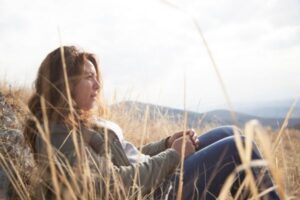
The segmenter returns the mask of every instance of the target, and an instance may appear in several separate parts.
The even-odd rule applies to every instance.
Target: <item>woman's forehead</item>
[[[86,60],[84,64],[83,71],[85,73],[96,73],[96,70],[94,65],[91,61],[87,60],[87,62]]]

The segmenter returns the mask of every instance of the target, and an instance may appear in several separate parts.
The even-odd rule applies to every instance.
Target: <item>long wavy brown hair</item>
[[[76,122],[87,122],[93,111],[84,111],[77,108],[73,96],[72,91],[78,82],[83,71],[84,62],[88,60],[94,64],[97,75],[97,78],[100,84],[100,90],[98,99],[97,110],[99,115],[104,114],[104,104],[102,100],[102,80],[98,62],[94,54],[85,52],[74,46],[64,46],[56,49],[47,55],[46,57],[40,65],[35,83],[34,93],[29,100],[28,105],[31,114],[26,121],[25,125],[24,136],[26,141],[30,146],[34,153],[36,153],[35,144],[36,137],[39,132],[37,128],[37,123],[44,124],[43,119],[44,121],[46,115],[48,122],[56,122],[63,123],[69,126],[79,125]],[[68,97],[68,91],[71,96],[71,103]],[[43,98],[45,104],[41,103]]]

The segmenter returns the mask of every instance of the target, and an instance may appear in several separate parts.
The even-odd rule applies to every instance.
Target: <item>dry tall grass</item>
[[[263,128],[254,124],[249,124],[244,131],[248,138],[254,138],[269,164],[274,180],[279,188],[277,188],[283,198],[290,199],[296,199],[300,198],[300,173],[299,169],[300,161],[300,156],[296,153],[300,152],[300,147],[298,144],[300,141],[300,131],[284,129],[279,139],[278,145],[276,149],[272,149],[277,138],[279,131]],[[180,124],[176,124],[168,119],[167,117],[162,115],[151,122],[147,116],[140,120],[136,120],[136,116],[133,112],[127,111],[126,113],[122,107],[108,114],[107,118],[119,124],[123,129],[126,138],[138,146],[167,136],[174,132],[182,129],[184,123]],[[91,178],[91,173],[87,159],[83,154],[79,153],[82,158],[80,170],[82,177],[75,177],[78,173],[68,165],[56,168],[57,160],[53,161],[52,172],[52,178],[55,180],[57,193],[59,195],[61,184],[70,189],[67,195],[70,199],[80,198],[78,199],[95,199],[95,194],[94,183]],[[9,103],[19,109],[15,110],[23,115],[17,115],[21,118],[24,117],[24,102],[19,99],[26,100],[29,90],[16,89],[7,87],[8,86],[2,83],[1,91],[8,99]],[[30,199],[30,188],[26,186],[23,179],[18,174],[23,169],[5,169],[10,172],[14,188],[18,191],[18,195],[23,199]],[[243,149],[241,153],[244,162],[242,168],[249,169],[249,165],[265,165],[265,162],[257,163],[251,163],[249,159],[249,149]],[[253,179],[250,174],[245,185],[249,185],[257,199],[259,195],[256,190]],[[223,192],[220,196],[220,199],[228,199],[228,190],[230,183],[230,179],[228,179],[227,186],[225,183]],[[76,185],[78,180],[84,181],[86,186],[86,194],[80,194],[79,185]],[[208,125],[206,129],[200,130],[196,130],[197,134],[202,134],[209,129],[217,125]],[[71,179],[67,179],[63,168],[69,170],[74,177]],[[123,191],[118,194],[126,195],[127,199],[133,199],[125,193],[120,185],[119,191]],[[49,141],[49,155],[52,159],[53,153]],[[40,127],[40,131],[45,133],[45,141],[49,140],[46,132]],[[2,161],[10,162],[9,159],[5,158],[1,155]],[[110,199],[112,194],[107,194],[106,198]],[[138,195],[140,200],[144,198],[140,195]],[[57,194],[58,199],[61,198]]]
[[[300,152],[300,146],[296,144],[300,143],[300,130],[285,130],[285,123],[280,130],[272,130],[261,127],[256,124],[249,123],[244,130],[244,132],[248,139],[244,148],[237,136],[236,142],[240,155],[242,161],[242,165],[237,167],[236,171],[230,176],[224,185],[220,195],[219,199],[227,199],[229,191],[235,172],[241,170],[246,170],[246,177],[241,187],[249,187],[253,195],[253,199],[259,199],[260,195],[257,190],[254,178],[250,170],[250,166],[267,166],[274,178],[275,185],[282,199],[300,199],[300,157],[297,152]],[[118,177],[111,168],[111,162],[107,162],[105,167],[111,174],[111,176],[106,176],[100,173],[104,169],[96,168],[94,172],[90,167],[90,162],[97,162],[91,159],[89,151],[83,151],[78,141],[83,139],[75,137],[76,127],[70,133],[75,145],[75,152],[78,159],[78,164],[75,169],[66,161],[64,156],[52,148],[49,137],[50,134],[47,125],[48,120],[44,112],[43,119],[45,127],[39,124],[37,119],[32,118],[36,121],[39,132],[47,147],[47,159],[49,163],[49,168],[50,178],[53,185],[53,192],[57,199],[96,199],[96,184],[93,178],[96,172],[99,176],[96,177],[105,183],[101,186],[106,188],[105,199],[122,198],[133,199],[132,193],[126,193],[121,183],[117,181]],[[125,111],[120,108],[110,113],[106,118],[117,123],[123,128],[126,138],[137,146],[165,137],[176,131],[193,127],[186,127],[186,119],[181,123],[175,123],[171,121],[165,116],[162,116],[150,121],[146,113],[143,119],[137,120],[133,111]],[[30,199],[34,188],[40,184],[39,173],[30,177],[32,185],[28,185],[24,179],[20,176],[22,170],[15,167],[8,156],[0,154],[0,158],[2,166],[10,177],[12,184],[20,199]],[[16,111],[17,115],[21,122],[24,122],[24,116],[30,116],[25,105],[31,91],[24,88],[14,88],[5,83],[1,82],[0,87],[1,92],[6,96],[8,102]],[[232,116],[234,122],[235,117],[231,101],[215,61],[199,25],[192,15],[191,19],[202,40],[217,76],[225,98],[229,107],[232,111]],[[257,142],[264,156],[265,160],[252,162],[250,156],[252,145],[251,141],[253,138]],[[135,195],[140,199],[144,199],[139,192],[138,184],[134,181],[132,187]],[[73,110],[70,92],[67,87],[67,93],[66,97],[69,101],[70,110]],[[217,126],[215,125],[206,125],[207,129],[199,130],[195,130],[199,134],[203,134],[210,128]],[[117,186],[111,191],[109,183],[113,178]],[[163,1],[169,5],[180,10],[182,10],[167,1]],[[68,78],[64,70],[64,76],[68,88]],[[105,157],[109,160],[110,155],[107,149]],[[105,132],[105,145],[107,148],[107,132]],[[41,97],[43,108],[45,108],[45,100]],[[61,195],[62,188],[66,191]],[[65,68],[64,55],[62,59]],[[62,48],[61,54],[65,55]],[[135,179],[140,174],[135,174]],[[179,198],[181,192],[179,188]],[[272,190],[276,188],[269,188]],[[288,115],[286,121],[288,121]]]
[[[286,199],[300,199],[300,157],[298,153],[300,150],[300,130],[294,130],[284,129],[283,133],[281,136],[280,141],[276,150],[273,149],[279,130],[274,130],[265,127],[261,127],[254,123],[249,123],[249,125],[245,127],[244,132],[248,138],[253,138],[259,147],[265,159],[269,162],[272,167],[273,172],[272,173],[275,178],[277,185],[281,186],[280,190]],[[141,140],[144,131],[140,128],[144,126],[143,121],[138,121],[128,113],[120,112],[113,112],[109,117],[109,119],[116,122],[123,128],[125,137],[139,147]],[[171,134],[172,133],[182,129],[182,124],[174,124],[174,122],[167,120],[165,116],[162,116],[154,121],[148,122],[146,128],[146,136],[145,143],[158,140]],[[205,129],[195,129],[199,136],[210,129],[218,126],[216,123],[211,125],[207,125]],[[249,156],[249,149],[248,152],[244,156]],[[265,165],[265,162],[260,164]]]

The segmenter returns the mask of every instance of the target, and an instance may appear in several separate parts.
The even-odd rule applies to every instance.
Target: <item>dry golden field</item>
[[[275,180],[286,199],[300,199],[300,155],[300,130],[290,130],[286,129],[280,130],[273,130],[250,124],[244,129],[244,133],[247,135],[253,136],[264,156],[271,164],[273,176],[276,176]],[[115,122],[123,129],[126,139],[138,146],[167,136],[176,131],[186,128],[183,121],[181,124],[175,124],[168,120],[163,116],[149,122],[147,115],[143,119],[137,120],[136,119],[131,112],[125,112],[121,110],[115,110],[112,112],[108,112],[106,118]],[[21,123],[23,122],[26,111],[26,103],[25,103],[29,96],[31,90],[24,88],[12,88],[7,85],[2,83],[1,88],[1,93],[7,97],[7,102],[14,108]],[[218,126],[207,124],[203,130],[195,130],[199,135],[212,128]],[[278,145],[274,147],[276,141]]]
[[[281,130],[274,130],[267,128],[260,127],[259,130],[255,130],[255,140],[263,154],[268,154],[264,157],[270,159],[275,166],[275,173],[280,176],[287,199],[300,199],[300,130],[291,130],[285,129],[281,134],[278,147],[274,151],[272,148],[278,135]],[[185,123],[179,124],[174,124],[164,119],[165,118],[158,119],[154,122],[148,122],[145,117],[144,123],[138,122],[127,115],[120,114],[121,113],[111,113],[110,119],[118,123],[123,128],[125,137],[126,138],[138,146],[142,144],[157,140],[167,136],[174,132],[183,129]],[[205,129],[196,131],[199,135],[204,133],[208,130],[217,126],[218,125],[207,125]],[[248,125],[250,130],[244,130],[245,134],[247,134],[252,131],[251,128],[252,125]]]

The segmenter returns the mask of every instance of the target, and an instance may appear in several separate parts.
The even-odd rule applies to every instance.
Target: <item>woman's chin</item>
[[[94,107],[95,109],[95,105],[88,105],[90,106],[81,107],[80,109],[84,111],[89,111],[93,109]]]
[[[97,104],[95,100],[93,101],[88,102],[90,103],[85,103],[85,104],[80,106],[79,104],[79,107],[80,109],[86,111],[87,111],[91,110],[95,108]]]

